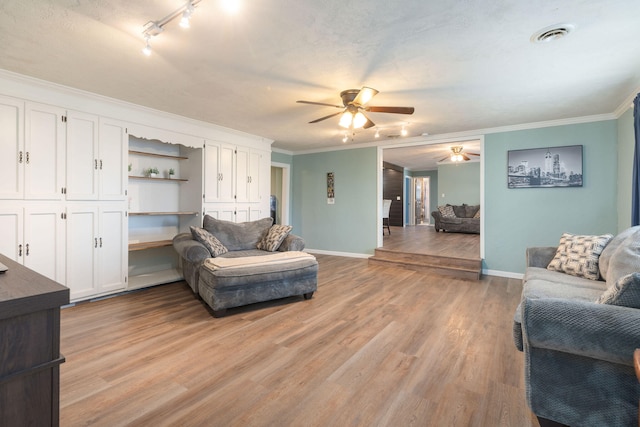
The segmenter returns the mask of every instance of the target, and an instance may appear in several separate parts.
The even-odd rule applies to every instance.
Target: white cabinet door
[[[236,151],[236,201],[240,203],[249,201],[249,192],[250,185],[249,164],[250,152],[248,148],[238,147]]]
[[[69,112],[67,116],[66,161],[66,200],[97,200],[98,190],[99,165],[98,150],[98,116],[75,112]]]
[[[68,205],[67,210],[66,239],[66,285],[70,290],[70,297],[72,301],[97,294],[98,256],[98,207],[90,205]]]
[[[126,200],[127,176],[127,163],[126,159],[128,142],[128,138],[125,126],[115,121],[101,118],[99,130],[99,196],[100,200]]]
[[[24,197],[28,199],[51,200],[62,200],[62,189],[64,185],[64,177],[65,129],[63,121],[65,110],[51,106],[27,102],[25,109],[25,147],[24,160],[25,164],[24,173]]]
[[[260,188],[263,178],[263,174],[270,170],[270,168],[265,168],[264,163],[265,156],[260,152],[253,150],[249,153],[248,170],[248,179],[249,183],[248,196],[248,201],[253,202],[259,202],[261,199]]]
[[[231,202],[235,201],[235,147],[231,145],[219,142],[211,141],[205,141],[204,168],[205,202]]]
[[[27,267],[51,279],[63,284],[65,283],[65,266],[64,221],[62,217],[62,208],[57,204],[56,206],[25,207],[24,225],[23,264]]]
[[[0,96],[0,199],[21,199],[23,195],[24,157],[24,132],[23,128],[24,118],[24,102],[20,100],[12,98]]]
[[[22,249],[23,227],[23,211],[22,207],[4,207],[0,209],[0,234],[3,238],[0,238],[0,253],[12,259],[17,262],[22,263],[22,259],[23,253]]]
[[[98,278],[99,282],[97,287],[99,292],[113,291],[125,288],[125,279],[128,261],[127,256],[128,254],[126,246],[127,239],[126,235],[127,225],[126,210],[122,207],[101,207],[99,211],[98,261],[99,269]]]
[[[235,205],[219,204],[209,206],[205,206],[205,215],[208,215],[216,219],[228,221],[235,222]]]

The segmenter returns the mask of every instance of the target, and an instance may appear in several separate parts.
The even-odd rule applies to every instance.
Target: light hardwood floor
[[[388,267],[369,266],[366,260],[319,255],[319,289],[309,302],[297,297],[230,310],[226,318],[214,318],[183,281],[63,309],[61,348],[67,360],[61,367],[61,426],[120,426],[512,426],[539,426],[525,404],[523,385],[523,355],[515,349],[511,337],[512,316],[521,292],[520,280],[484,276],[480,281],[461,280]]]
[[[480,257],[480,234],[453,233],[437,232],[432,226],[422,225],[417,226],[395,227],[390,227],[390,234],[384,229],[383,248],[391,250],[400,250],[406,252],[422,254],[433,254],[448,257],[454,257],[474,259]]]

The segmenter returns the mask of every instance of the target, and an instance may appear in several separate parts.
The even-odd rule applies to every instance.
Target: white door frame
[[[272,162],[270,166],[282,169],[282,189],[281,212],[281,221],[283,225],[290,225],[290,208],[289,210],[290,202],[290,173],[291,165],[286,163]]]

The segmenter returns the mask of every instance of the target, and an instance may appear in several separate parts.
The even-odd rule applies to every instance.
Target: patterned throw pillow
[[[439,210],[442,217],[445,218],[456,218],[455,212],[454,211],[453,206],[449,205],[445,205],[447,206],[438,206],[438,210]]]
[[[547,269],[593,280],[598,280],[600,276],[598,263],[600,255],[607,244],[611,240],[613,236],[609,234],[598,236],[588,236],[574,235],[567,233],[563,233],[555,256],[547,267]]]
[[[292,226],[286,225],[274,225],[270,227],[270,228],[266,236],[258,243],[257,248],[263,250],[272,252],[276,251],[292,229]]]
[[[480,210],[479,210],[474,214],[473,218],[476,219],[480,219]]]
[[[623,306],[633,308],[640,308],[640,272],[634,272],[622,277],[612,286],[607,289],[599,298],[595,303]]]
[[[193,238],[204,245],[208,249],[213,258],[223,254],[228,252],[227,248],[214,236],[206,230],[198,227],[190,226],[190,228]]]

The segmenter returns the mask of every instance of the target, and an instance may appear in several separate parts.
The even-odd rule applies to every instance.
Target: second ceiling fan
[[[308,123],[316,123],[341,114],[339,125],[345,128],[351,128],[355,129],[360,128],[368,129],[376,125],[365,115],[365,112],[405,114],[413,114],[414,107],[371,106],[366,104],[380,91],[369,87],[362,87],[360,90],[356,89],[343,90],[340,94],[343,106],[333,104],[318,102],[299,100],[296,102],[300,103],[333,107],[341,109],[341,111],[314,120]]]

